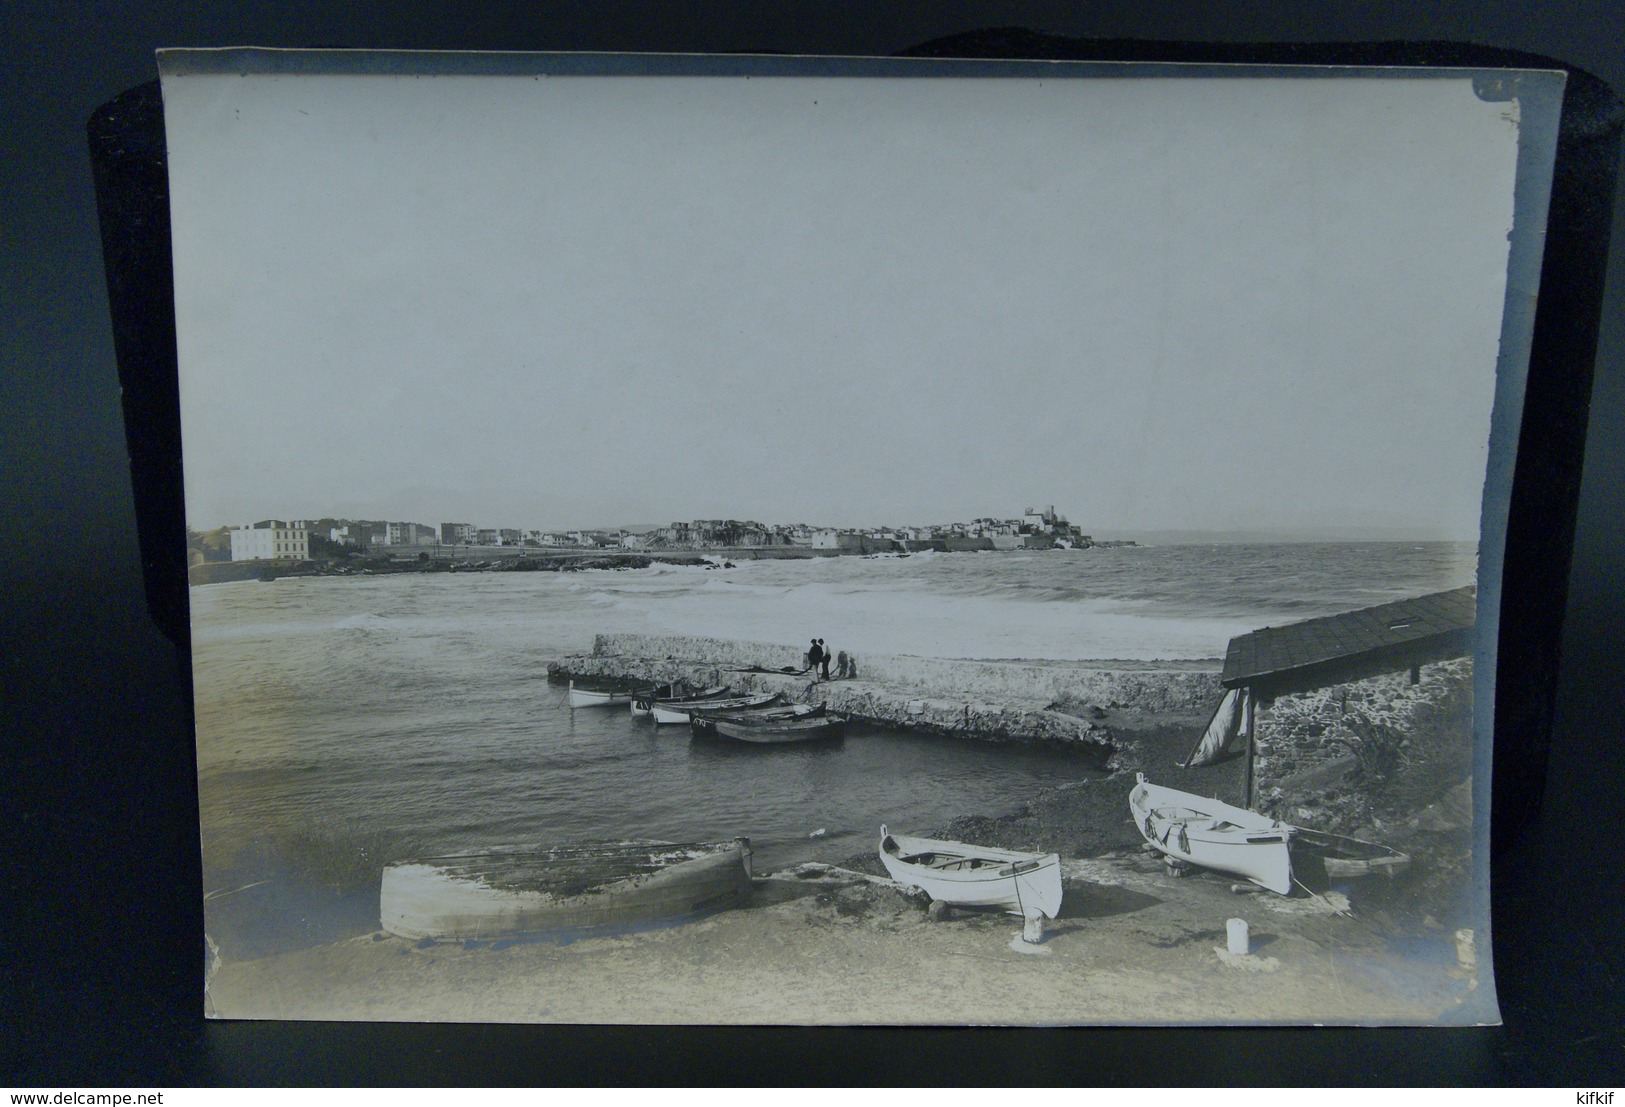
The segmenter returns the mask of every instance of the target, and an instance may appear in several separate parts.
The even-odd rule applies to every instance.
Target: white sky
[[[1516,152],[1515,104],[1479,102],[1468,80],[631,78],[166,76],[189,524],[328,515],[521,527],[589,526],[718,517],[852,526],[960,520],[1052,503],[1087,531],[1382,528],[1424,537],[1476,539],[1504,288]]]

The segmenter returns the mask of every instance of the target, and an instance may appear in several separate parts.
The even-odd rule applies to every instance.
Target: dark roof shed
[[[1476,586],[1469,586],[1277,627],[1268,627],[1231,639],[1221,678],[1225,687],[1248,687],[1265,696],[1301,691],[1471,653],[1476,616]]]

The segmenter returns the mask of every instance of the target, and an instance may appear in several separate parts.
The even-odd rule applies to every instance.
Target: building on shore
[[[267,560],[309,560],[309,531],[279,520],[266,520],[230,530],[231,556],[232,561]]]
[[[375,528],[372,538],[372,544],[382,546],[431,546],[438,542],[438,533],[434,527],[414,522],[385,522]]]

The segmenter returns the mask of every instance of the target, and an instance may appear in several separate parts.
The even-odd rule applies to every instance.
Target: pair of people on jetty
[[[854,659],[844,651],[838,654],[827,646],[823,639],[811,639],[810,649],[804,654],[802,673],[811,672],[817,680],[828,681],[832,679],[831,664],[835,665],[834,679],[857,679],[857,667]]]
[[[806,654],[806,665],[804,671],[813,672],[815,678],[827,681],[830,677],[830,666],[832,659],[832,653],[826,648],[823,639],[813,638],[809,650]]]

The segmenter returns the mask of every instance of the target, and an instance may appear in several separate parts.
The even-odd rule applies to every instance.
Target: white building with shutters
[[[276,519],[230,530],[231,554],[233,561],[261,560],[309,560],[309,532]]]

